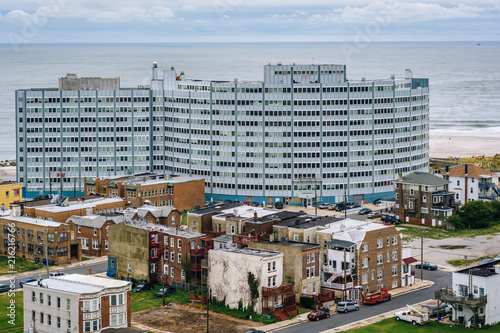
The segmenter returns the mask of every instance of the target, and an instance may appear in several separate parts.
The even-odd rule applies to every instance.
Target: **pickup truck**
[[[412,307],[408,305],[407,306],[408,310],[396,312],[395,315],[397,321],[405,321],[410,322],[414,325],[423,325],[429,322],[429,315],[426,313],[421,312]]]
[[[380,290],[370,293],[366,294],[362,293],[362,302],[365,304],[375,304],[379,303],[383,301],[387,301],[391,299],[391,293],[389,293],[389,288],[381,288]]]

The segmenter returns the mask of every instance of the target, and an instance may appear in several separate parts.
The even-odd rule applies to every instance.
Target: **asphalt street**
[[[86,275],[88,268],[92,268],[92,274],[106,272],[108,263],[106,262],[103,262],[90,265],[77,267],[66,269],[59,269],[55,266],[50,267],[50,272],[55,271],[60,271],[69,274],[77,273]],[[43,273],[38,272],[37,274],[33,274],[28,276],[19,277],[15,277],[16,283],[16,288],[20,287],[19,286],[19,281],[29,277],[36,278],[46,278],[46,272],[44,269]],[[6,276],[0,277],[0,283],[3,284],[10,285],[10,276]]]
[[[327,319],[313,322],[306,322],[289,327],[274,331],[274,332],[287,333],[320,332],[330,329],[375,316],[398,309],[407,305],[420,302],[434,298],[434,291],[447,287],[451,287],[451,272],[436,270],[438,271],[424,271],[424,279],[433,281],[435,284],[427,288],[394,297],[390,300],[376,305],[362,305],[359,311],[355,311],[347,313],[339,313]],[[417,270],[415,274],[416,278],[420,278],[420,270]]]

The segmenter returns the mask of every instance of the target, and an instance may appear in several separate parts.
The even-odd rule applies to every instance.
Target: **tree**
[[[248,282],[250,291],[251,307],[253,309],[257,300],[259,297],[259,292],[258,288],[259,286],[259,282],[260,281],[256,280],[255,276],[252,272],[248,272],[247,280]]]
[[[474,200],[466,203],[460,207],[459,211],[451,216],[448,220],[451,223],[458,229],[479,229],[488,228],[494,220],[493,213],[493,208],[486,202],[478,200]]]
[[[493,221],[497,223],[500,222],[500,201],[492,201],[488,203],[492,209],[492,215]]]

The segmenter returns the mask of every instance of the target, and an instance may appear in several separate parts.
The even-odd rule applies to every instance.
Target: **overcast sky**
[[[326,0],[103,0],[0,0],[0,43],[120,42],[159,42],[306,41],[393,41],[475,41],[500,40],[500,0],[469,0],[461,1],[429,0],[401,1]]]

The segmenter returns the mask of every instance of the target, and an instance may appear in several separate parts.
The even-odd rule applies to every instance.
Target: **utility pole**
[[[315,215],[317,215],[317,180],[316,178],[314,183],[315,189],[315,193],[314,191],[315,195],[314,199],[315,207]]]
[[[421,232],[421,281],[423,281],[423,267],[424,263],[423,258],[423,233],[424,229],[422,227]]]
[[[208,280],[209,278],[207,274],[207,293],[206,291],[207,297],[207,333],[209,333],[209,292],[210,288],[209,287],[209,282],[208,284],[209,280]]]
[[[347,201],[346,190],[347,184],[345,184],[344,189],[344,216],[346,220],[347,218]]]
[[[346,273],[347,269],[346,254],[346,249],[344,246],[344,275],[343,280],[344,280],[343,297],[343,301],[346,301],[346,292],[347,288]]]
[[[47,278],[49,278],[49,269],[48,252],[48,227],[46,227],[45,229],[44,227],[45,233],[45,250],[46,262]]]
[[[49,175],[49,197],[51,197],[52,193],[52,187],[51,176],[51,172],[50,169],[48,173]]]
[[[164,273],[165,275],[164,268],[164,251],[162,251],[161,255],[160,253],[161,259],[161,269],[162,275],[161,273],[162,285],[162,303],[164,307],[165,305],[165,278]]]
[[[61,167],[60,169],[60,195],[62,199],[63,195],[63,171],[62,173],[63,169]]]
[[[74,185],[74,197],[76,197],[76,178],[73,179]]]

